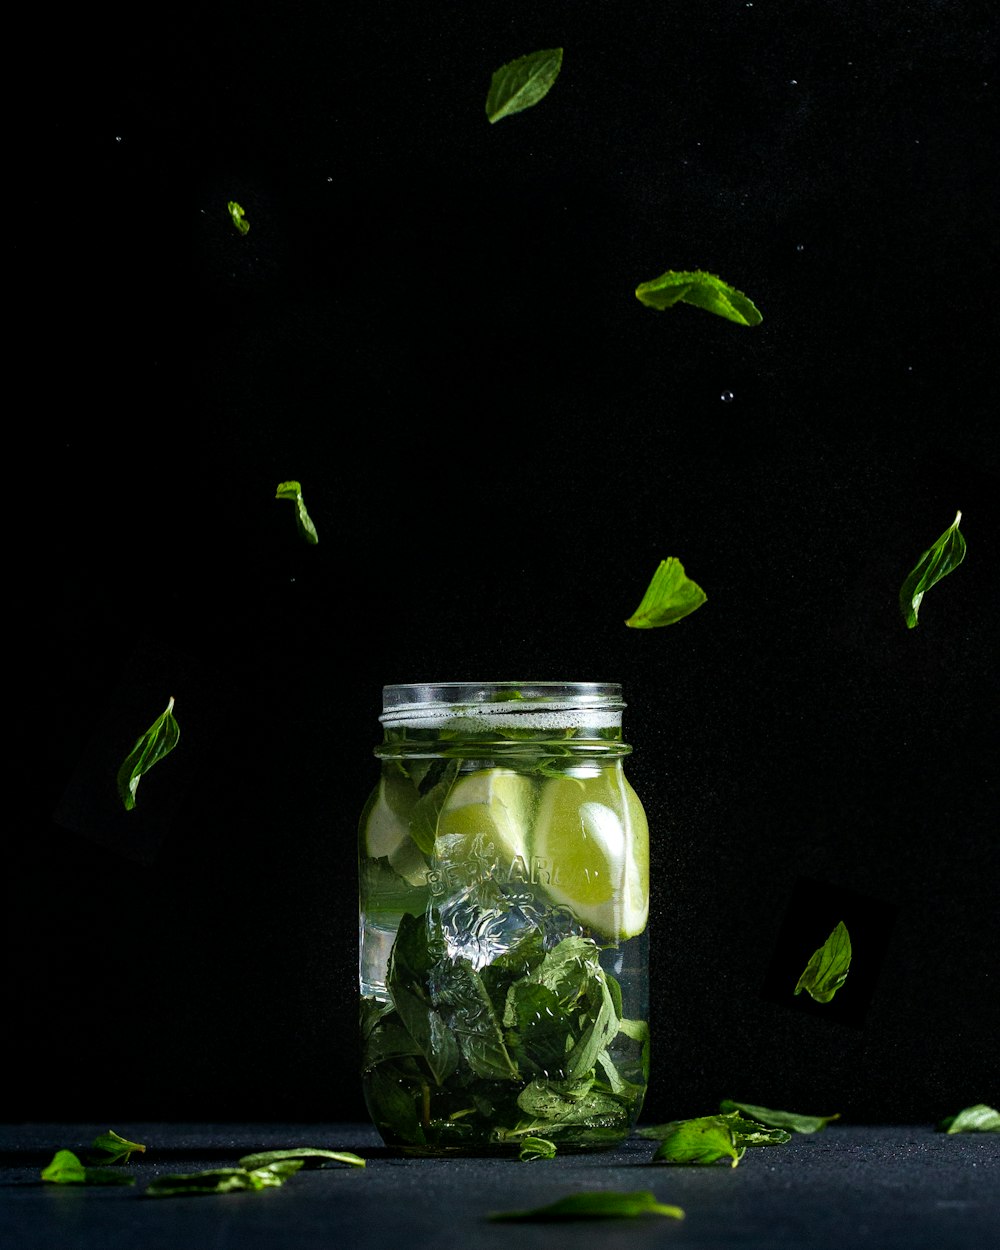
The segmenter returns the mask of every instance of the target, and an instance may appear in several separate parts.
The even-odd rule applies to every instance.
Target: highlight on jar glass
[[[649,1078],[648,975],[649,847],[646,815],[622,765],[631,748],[622,738],[623,695],[618,683],[500,682],[393,685],[383,687],[381,774],[359,820],[359,950],[362,1082],[368,1112],[385,1144],[407,1155],[508,1155],[603,1150],[624,1142],[638,1121]]]

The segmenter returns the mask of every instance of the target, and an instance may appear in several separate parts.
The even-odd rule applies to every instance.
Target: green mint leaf
[[[276,1161],[266,1166],[250,1169],[241,1167],[210,1169],[194,1173],[172,1174],[156,1178],[143,1190],[144,1195],[152,1197],[205,1194],[217,1194],[250,1190],[257,1191],[265,1188],[279,1186],[303,1166],[303,1159],[290,1158]]]
[[[762,1106],[725,1099],[720,1104],[720,1111],[724,1113],[738,1111],[765,1125],[786,1129],[799,1133],[813,1133],[821,1130],[829,1123],[840,1118],[840,1113],[827,1116],[812,1116],[771,1109]]]
[[[146,1149],[145,1145],[129,1141],[111,1129],[94,1139],[91,1147],[106,1156],[98,1161],[104,1164],[119,1163],[127,1163],[132,1153],[137,1152],[143,1153]]]
[[[503,118],[524,110],[536,104],[548,93],[560,71],[563,57],[562,47],[533,52],[505,64],[493,73],[485,106],[487,117],[491,124]]]
[[[842,921],[836,926],[824,944],[814,952],[799,979],[794,991],[797,996],[803,989],[817,1002],[825,1003],[830,1001],[836,992],[845,982],[850,966],[852,954],[851,941],[846,927]]]
[[[249,223],[246,221],[243,208],[240,204],[234,201],[229,201],[227,204],[228,211],[235,227],[244,237],[249,232]]]
[[[966,552],[966,542],[958,527],[962,513],[958,511],[952,525],[921,556],[901,587],[900,604],[904,619],[908,628],[914,628],[917,624],[919,607],[926,591],[955,569],[964,559]]]
[[[427,982],[434,960],[429,950],[426,918],[403,913],[388,961],[386,985],[400,1019],[427,1062],[435,1079],[439,1084],[455,1071],[462,1059],[458,1041],[432,1000]]]
[[[938,1128],[950,1134],[962,1132],[1000,1132],[1000,1111],[985,1104],[976,1104],[960,1110],[955,1116],[947,1117],[939,1123]]]
[[[118,790],[126,810],[132,810],[135,806],[135,796],[141,777],[177,746],[180,734],[178,725],[173,715],[174,698],[170,697],[166,709],[137,741],[119,769],[117,777]]]
[[[684,1212],[680,1207],[659,1203],[651,1192],[596,1191],[579,1193],[567,1196],[546,1205],[527,1210],[490,1213],[489,1219],[496,1221],[549,1221],[640,1216],[644,1214],[658,1214],[678,1219],[684,1219]]]
[[[358,1167],[366,1167],[365,1159],[351,1152],[338,1151],[309,1147],[299,1147],[259,1152],[242,1157],[238,1160],[239,1166],[249,1171],[253,1171],[286,1160],[301,1160],[303,1166],[322,1166],[327,1160]]]
[[[300,483],[296,481],[287,481],[278,484],[275,499],[288,499],[295,503],[296,511],[295,516],[298,531],[303,540],[311,544],[318,544],[318,534],[306,508],[302,495]]]
[[[675,623],[694,611],[706,601],[707,597],[701,587],[687,577],[683,566],[679,560],[673,557],[668,557],[660,562],[636,610],[624,623],[631,628],[644,629],[661,627]]]
[[[41,1179],[46,1182],[61,1184],[109,1185],[134,1185],[134,1178],[114,1168],[84,1166],[78,1156],[70,1150],[63,1149],[56,1152],[51,1162],[40,1173]]]
[[[656,310],[663,310],[681,302],[695,306],[741,325],[754,326],[762,323],[762,315],[748,297],[713,274],[703,271],[667,271],[658,277],[636,287],[635,294],[641,303]]]
[[[541,1159],[550,1159],[555,1157],[557,1153],[557,1147],[552,1141],[536,1136],[526,1136],[521,1140],[519,1155],[519,1161],[533,1161]]]
[[[723,1115],[712,1115],[670,1122],[642,1130],[643,1137],[656,1137],[660,1143],[652,1158],[653,1163],[707,1165],[724,1158],[731,1158],[731,1167],[737,1166],[746,1149],[738,1143],[731,1120]]]

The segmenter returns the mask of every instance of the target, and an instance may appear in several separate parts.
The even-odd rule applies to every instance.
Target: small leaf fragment
[[[797,996],[803,989],[817,1002],[825,1003],[830,1001],[836,992],[845,983],[852,957],[851,942],[847,928],[841,920],[836,926],[824,944],[812,954],[793,991]]]
[[[958,527],[963,513],[959,509],[951,526],[921,556],[901,587],[900,605],[908,629],[917,626],[919,606],[926,591],[955,569],[964,559],[966,552],[966,542]]]
[[[560,72],[563,56],[563,48],[556,48],[537,51],[508,62],[496,70],[492,76],[485,107],[487,117],[491,124],[503,118],[524,110],[538,103],[550,90]]]
[[[301,537],[310,544],[318,544],[318,534],[305,506],[301,490],[301,484],[297,481],[287,481],[278,484],[275,499],[287,499],[293,501],[296,507],[296,525]]]
[[[812,1116],[771,1109],[758,1105],[743,1103],[725,1099],[720,1103],[720,1112],[739,1111],[765,1125],[786,1129],[799,1133],[813,1133],[821,1130],[830,1122],[840,1118],[840,1113],[827,1116]]]
[[[939,1123],[938,1128],[950,1134],[965,1132],[1000,1132],[1000,1112],[987,1104],[976,1104],[960,1110],[955,1116],[947,1117]]]
[[[763,319],[761,313],[747,296],[715,275],[704,271],[667,271],[658,277],[636,287],[635,294],[641,303],[656,310],[664,310],[678,303],[687,303],[744,326],[757,326]]]
[[[234,201],[228,201],[227,205],[228,211],[235,227],[244,236],[249,232],[249,223],[245,220],[244,210],[240,204]]]
[[[496,1221],[549,1221],[633,1217],[649,1213],[684,1219],[684,1212],[680,1207],[659,1203],[651,1192],[594,1191],[570,1195],[543,1206],[527,1210],[490,1213],[489,1219]]]
[[[656,628],[676,623],[706,602],[707,597],[701,587],[687,577],[683,565],[674,557],[668,557],[660,562],[638,606],[625,623],[628,627],[640,629]]]
[[[239,1158],[239,1166],[251,1171],[286,1159],[298,1159],[302,1161],[303,1166],[321,1166],[327,1160],[365,1168],[366,1160],[354,1153],[309,1147],[300,1147],[259,1152]]]
[[[67,1149],[61,1149],[56,1152],[52,1160],[40,1173],[41,1179],[46,1182],[62,1184],[106,1185],[134,1185],[134,1178],[122,1171],[111,1167],[93,1167],[85,1166],[74,1152]]]
[[[173,714],[174,699],[171,695],[165,710],[139,738],[119,769],[117,777],[118,790],[126,810],[132,810],[135,806],[136,791],[142,776],[174,749],[179,739],[179,728]]]

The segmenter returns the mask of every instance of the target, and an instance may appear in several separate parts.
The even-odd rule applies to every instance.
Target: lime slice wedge
[[[510,769],[492,768],[477,771],[460,777],[450,792],[438,818],[434,850],[434,861],[457,866],[479,864],[481,868],[470,875],[475,878],[490,874],[489,865],[506,874],[519,860],[522,865],[528,864],[530,830],[535,806],[536,788],[529,778]]]
[[[374,859],[385,857],[394,870],[412,885],[421,886],[426,884],[429,867],[427,861],[409,834],[409,817],[419,796],[415,787],[405,778],[382,777],[362,816],[363,843],[367,857]]]
[[[538,864],[544,862],[548,872],[547,894],[556,902],[570,908],[582,924],[603,937],[616,941],[635,936],[644,930],[647,922],[649,869],[647,820],[639,798],[620,770],[610,769],[583,776],[560,776],[547,779],[541,792],[532,848]]]

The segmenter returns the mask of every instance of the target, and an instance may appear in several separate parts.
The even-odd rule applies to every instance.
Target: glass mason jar
[[[609,1149],[629,1136],[641,1110],[649,1074],[647,917],[649,896],[648,828],[642,804],[624,774],[623,761],[632,748],[621,737],[622,693],[618,683],[503,682],[390,685],[383,688],[381,775],[359,823],[359,957],[363,1090],[370,1117],[387,1145],[409,1155],[513,1155]]]

